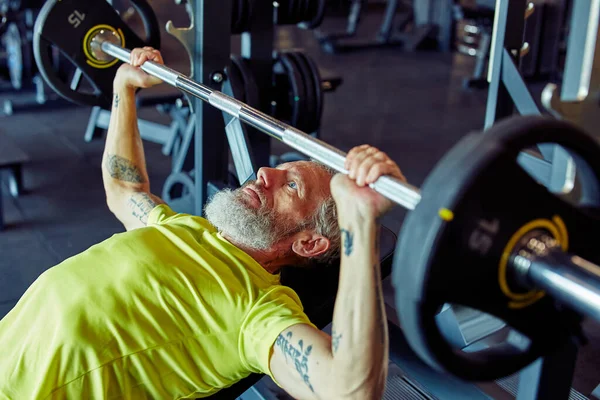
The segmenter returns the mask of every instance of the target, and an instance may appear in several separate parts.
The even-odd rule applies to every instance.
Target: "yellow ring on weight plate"
[[[509,308],[517,309],[526,307],[534,303],[545,295],[545,291],[536,290],[532,290],[526,293],[514,293],[510,288],[508,284],[507,273],[508,262],[514,248],[521,238],[528,232],[534,229],[546,229],[559,243],[563,251],[567,251],[568,247],[568,233],[565,225],[562,219],[558,216],[554,216],[551,221],[547,219],[539,219],[531,221],[520,228],[511,238],[504,249],[499,265],[499,270],[498,275],[499,285],[503,293],[510,299]]]
[[[83,43],[83,47],[84,53],[87,58],[87,62],[91,67],[102,69],[111,67],[116,64],[119,60],[115,58],[115,59],[110,61],[104,62],[98,60],[92,56],[89,50],[89,47],[92,39],[96,33],[103,29],[109,30],[115,33],[120,37],[121,41],[121,46],[126,48],[125,38],[123,33],[121,29],[116,29],[109,25],[104,24],[100,24],[93,27],[87,32],[84,38]]]

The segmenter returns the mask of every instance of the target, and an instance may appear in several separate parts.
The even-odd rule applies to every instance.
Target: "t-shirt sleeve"
[[[147,226],[158,225],[177,224],[195,229],[206,229],[212,231],[216,230],[207,220],[201,217],[183,213],[178,213],[174,211],[166,204],[159,204],[148,214]]]
[[[247,368],[253,372],[266,374],[274,379],[269,367],[270,356],[272,347],[280,333],[293,325],[303,323],[316,327],[305,314],[299,298],[293,290],[284,286],[280,286],[271,290],[261,297],[248,314],[242,326],[239,341],[239,345],[241,357]]]
[[[147,225],[156,225],[163,224],[167,223],[178,216],[185,216],[185,214],[179,214],[174,211],[166,204],[159,204],[152,209],[148,216]]]

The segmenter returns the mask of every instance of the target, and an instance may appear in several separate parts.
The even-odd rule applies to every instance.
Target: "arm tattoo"
[[[304,345],[302,340],[298,340],[297,348],[289,342],[292,338],[292,333],[288,332],[284,337],[281,333],[276,340],[276,345],[280,348],[284,355],[287,363],[289,356],[294,363],[296,369],[302,378],[304,382],[314,394],[314,390],[309,380],[308,369],[308,358],[312,350],[312,345],[307,346],[304,350]]]
[[[336,353],[340,343],[342,336],[342,334],[337,332],[336,333],[335,327],[332,327],[332,347],[334,355]]]
[[[109,153],[105,166],[112,178],[122,181],[136,183],[146,183],[146,179],[142,175],[138,167],[129,160],[117,155],[110,155]]]
[[[114,95],[114,108],[117,109],[119,104],[120,99],[118,94],[116,92]]]
[[[156,207],[157,203],[146,193],[135,193],[129,198],[128,205],[132,211],[132,215],[142,222],[143,224],[147,224],[148,218],[149,213]]]
[[[341,232],[343,236],[344,252],[346,256],[352,255],[351,254],[353,250],[353,233],[345,229],[341,229]]]

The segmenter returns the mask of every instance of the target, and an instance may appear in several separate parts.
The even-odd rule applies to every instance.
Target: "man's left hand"
[[[335,175],[331,182],[331,193],[340,212],[357,212],[365,218],[379,218],[393,207],[393,202],[371,189],[368,184],[374,183],[379,177],[386,175],[394,177],[406,182],[406,180],[397,164],[385,153],[370,145],[363,145],[354,148],[347,154],[345,168],[349,171],[348,175],[339,174]]]

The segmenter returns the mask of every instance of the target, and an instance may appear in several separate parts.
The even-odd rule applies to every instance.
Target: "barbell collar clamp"
[[[102,44],[105,42],[112,43],[118,46],[122,45],[121,39],[118,34],[114,31],[107,29],[102,29],[92,38],[89,44],[90,55],[99,61],[104,62],[112,61],[113,57],[108,54],[102,50]]]
[[[520,239],[519,243],[513,250],[510,258],[512,266],[512,272],[514,280],[523,288],[531,289],[534,285],[528,277],[530,268],[532,263],[535,259],[547,256],[548,252],[552,250],[560,250],[560,245],[558,241],[544,231],[539,229],[535,229],[528,232]]]

